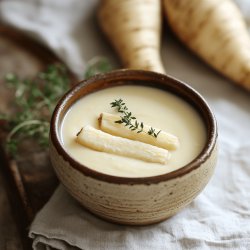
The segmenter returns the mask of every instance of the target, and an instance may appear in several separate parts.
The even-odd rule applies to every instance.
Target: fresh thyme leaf
[[[156,137],[160,134],[161,130],[160,130],[156,133]]]
[[[119,113],[121,113],[120,120],[115,121],[115,123],[122,124],[124,124],[125,127],[129,126],[129,129],[132,131],[136,131],[136,133],[141,133],[143,132],[147,134],[156,138],[157,138],[161,131],[160,129],[157,133],[156,131],[157,130],[151,127],[146,133],[144,130],[144,126],[143,122],[138,122],[135,116],[132,115],[132,112],[128,112],[128,109],[125,103],[122,99],[117,99],[119,100],[115,100],[112,102],[110,104],[112,108],[116,108]]]
[[[116,121],[114,122],[120,124],[123,123],[122,120],[117,120],[119,121]]]
[[[142,122],[140,124],[140,130],[136,133],[140,133],[144,131],[143,130],[144,126]]]
[[[147,132],[149,135],[153,135],[154,131],[155,130],[151,127],[149,131]]]

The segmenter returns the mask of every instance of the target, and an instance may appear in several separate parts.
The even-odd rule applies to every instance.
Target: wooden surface
[[[23,249],[22,247],[20,235],[18,231],[17,226],[14,220],[13,216],[11,212],[11,208],[9,200],[8,201],[6,186],[5,186],[3,173],[0,170],[0,223],[0,249],[7,249],[11,250],[18,249]]]
[[[2,146],[0,150],[0,245],[0,249],[31,249],[31,241],[27,238],[28,227],[37,212],[47,201],[57,186],[58,182],[53,171],[46,151],[42,151],[29,142],[22,147],[22,151],[17,160],[13,160],[8,157]],[[12,91],[6,87],[3,81],[5,74],[11,72],[15,73],[22,77],[32,76],[52,62],[58,61],[54,55],[43,47],[32,40],[24,36],[22,33],[7,27],[0,26],[0,113],[12,113],[13,109],[11,104],[14,97]],[[3,122],[0,122],[0,139],[2,143],[6,134],[3,130]]]

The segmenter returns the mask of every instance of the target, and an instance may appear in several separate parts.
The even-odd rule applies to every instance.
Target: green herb
[[[0,120],[5,120],[7,123],[7,131],[9,132],[6,139],[6,149],[12,156],[16,155],[20,142],[28,138],[34,138],[39,145],[43,147],[48,147],[49,129],[49,124],[51,115],[58,100],[68,89],[70,85],[70,74],[62,64],[55,64],[47,66],[49,67],[43,72],[38,73],[33,79],[21,79],[14,74],[6,74],[5,81],[9,87],[15,89],[15,98],[14,105],[17,111],[14,115],[0,114]],[[110,63],[104,57],[96,57],[87,64],[87,68],[85,72],[85,78],[88,78],[98,73],[105,72],[111,69]]]
[[[112,70],[112,66],[110,62],[107,58],[99,56],[93,58],[87,63],[86,68],[86,70],[84,76],[85,79],[87,79],[97,74],[102,73],[108,72]]]
[[[51,114],[58,100],[69,87],[69,73],[63,65],[59,64],[49,65],[45,72],[41,72],[31,79],[21,79],[13,74],[6,74],[5,81],[8,86],[15,89],[15,100],[14,105],[16,110],[15,114],[9,116],[5,114],[0,114],[0,119],[7,121],[7,128],[9,132],[6,139],[6,144],[7,150],[12,156],[16,155],[19,143],[27,138],[36,138],[36,142],[41,146],[44,147],[48,146],[49,124]]]
[[[156,138],[157,138],[161,131],[160,129],[157,133],[156,131],[157,130],[151,127],[147,132],[145,131],[144,130],[144,126],[143,122],[139,122],[135,116],[133,116],[131,112],[129,112],[127,107],[125,103],[122,99],[118,99],[113,102],[110,103],[111,107],[116,108],[119,113],[121,113],[120,120],[115,121],[115,123],[122,124],[127,127],[132,131],[134,131],[138,133],[143,133],[141,132],[147,133],[147,134]]]

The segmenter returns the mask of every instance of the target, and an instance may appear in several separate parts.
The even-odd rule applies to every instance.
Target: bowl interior
[[[152,72],[139,70],[119,70],[104,74],[101,74],[87,80],[81,82],[76,85],[63,96],[56,107],[51,120],[51,138],[52,142],[59,154],[75,168],[86,175],[106,181],[117,183],[127,183],[131,184],[142,183],[155,183],[177,177],[185,174],[200,166],[210,155],[216,142],[217,134],[216,122],[213,114],[206,102],[197,92],[186,84],[178,80],[168,76]],[[172,172],[156,176],[139,178],[123,177],[113,176],[101,173],[91,169],[79,163],[70,156],[64,149],[60,136],[60,132],[63,119],[69,108],[79,99],[89,94],[102,89],[121,85],[140,85],[154,87],[171,93],[179,97],[184,100],[197,110],[203,121],[206,128],[207,136],[206,144],[200,154],[190,163]]]

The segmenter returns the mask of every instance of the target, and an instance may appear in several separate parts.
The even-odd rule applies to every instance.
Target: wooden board
[[[4,185],[7,190],[9,200],[11,204],[13,216],[17,224],[24,249],[31,249],[31,242],[27,236],[29,226],[35,215],[48,200],[58,184],[58,181],[51,167],[47,151],[43,151],[33,145],[26,145],[23,148],[17,160],[10,159],[4,150],[4,146],[0,148],[0,160],[1,164],[0,169],[1,173],[4,177],[4,181],[0,185]],[[13,110],[11,103],[14,97],[12,91],[5,86],[3,79],[7,72],[15,73],[19,76],[24,77],[35,75],[39,71],[46,67],[48,64],[59,61],[52,53],[41,45],[26,36],[20,32],[9,27],[4,26],[0,26],[0,113],[11,113]],[[0,141],[4,140],[5,134],[1,128],[0,131]],[[4,125],[0,123],[0,128]],[[13,249],[7,247],[3,249]]]

